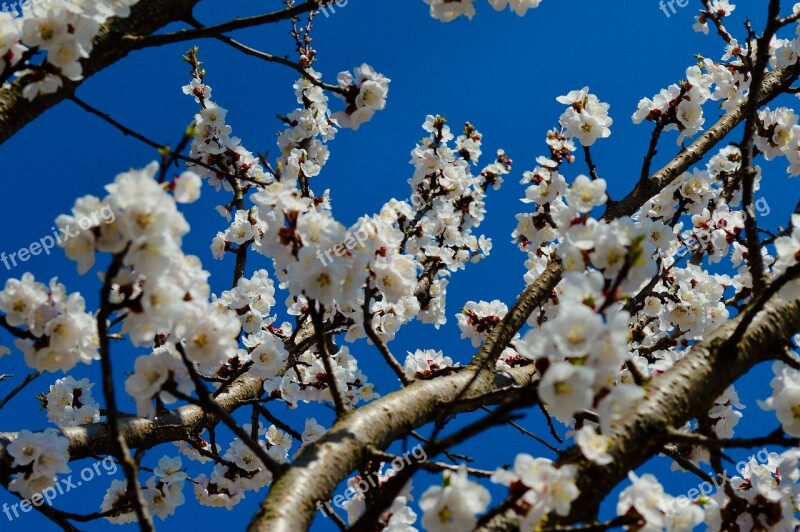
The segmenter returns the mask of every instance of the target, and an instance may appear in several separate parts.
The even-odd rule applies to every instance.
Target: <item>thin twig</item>
[[[211,396],[205,384],[200,377],[181,344],[176,344],[176,348],[180,355],[194,384],[199,400],[194,399],[176,390],[169,390],[172,395],[188,402],[197,404],[213,413],[224,424],[244,443],[274,476],[279,477],[286,467],[277,462],[266,453],[262,446],[249,435]]]
[[[20,392],[29,384],[41,375],[41,372],[33,372],[27,376],[24,380],[0,401],[0,410],[15,396]]]
[[[301,76],[312,84],[325,90],[345,95],[347,91],[336,85],[332,85],[321,81],[314,76],[303,66],[284,57],[278,56],[261,51],[246,45],[226,35],[216,35],[214,38],[245,54],[262,60],[267,62],[279,64],[290,68],[298,72]],[[192,17],[190,17],[185,21],[197,29],[208,28]]]
[[[120,271],[129,245],[123,251],[115,255],[106,273],[100,296],[100,307],[96,319],[98,332],[104,396],[106,405],[108,423],[114,443],[116,457],[119,461],[125,474],[128,486],[127,493],[133,504],[141,532],[154,532],[154,527],[138,478],[137,464],[131,459],[126,441],[120,429],[120,418],[116,400],[108,330],[108,323],[110,315],[110,299],[113,283]]]
[[[516,429],[523,434],[528,436],[557,454],[560,454],[562,451],[556,447],[548,443],[547,441],[521,426],[521,425],[514,421],[510,420],[506,423]],[[483,406],[480,408],[488,413],[492,413],[492,410],[488,406]]]
[[[591,180],[598,180],[599,178],[596,166],[593,160],[589,146],[584,146],[584,150],[585,158],[590,174]]]
[[[239,18],[220,24],[197,29],[181,30],[176,32],[145,36],[125,36],[126,45],[131,49],[137,49],[205,38],[211,38],[240,29],[268,24],[290,19],[295,16],[318,7],[319,3],[314,0],[309,0],[299,5],[279,11],[246,18]]]
[[[749,448],[770,445],[776,445],[786,447],[794,447],[800,445],[800,439],[796,438],[787,437],[780,427],[766,436],[750,438],[742,438],[722,439],[712,438],[695,433],[686,433],[674,430],[670,431],[669,440],[676,443],[700,446],[710,449],[733,448]]]
[[[309,303],[309,311],[312,318],[312,322],[319,351],[319,355],[322,360],[326,373],[329,388],[338,418],[343,416],[347,411],[343,398],[339,390],[336,380],[331,361],[331,355],[328,349],[328,342],[324,334],[323,316],[324,310],[323,306],[319,311],[316,307],[316,302],[312,300]]]
[[[403,367],[393,355],[386,344],[382,341],[373,328],[372,323],[372,313],[370,309],[370,305],[374,291],[370,289],[369,279],[365,286],[365,296],[364,303],[362,307],[364,326],[365,331],[368,337],[380,352],[386,362],[396,375],[404,386],[408,386],[412,381],[406,375]]]

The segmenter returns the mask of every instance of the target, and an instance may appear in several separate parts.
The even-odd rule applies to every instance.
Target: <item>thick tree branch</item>
[[[609,205],[604,215],[605,219],[610,220],[635,213],[646,201],[657,194],[693,165],[697,163],[737,126],[746,118],[747,102],[746,100],[724,115],[712,127],[649,179],[639,181],[631,193],[619,201]],[[765,76],[762,84],[760,105],[766,104],[787,88],[797,77],[800,72],[800,64],[795,64],[786,68],[777,70]]]
[[[160,416],[154,420],[136,417],[120,419],[119,428],[129,447],[135,449],[148,449],[160,444],[175,441],[181,441],[217,424],[221,420],[213,413],[193,404]],[[77,460],[99,455],[108,455],[113,447],[113,437],[107,423],[94,423],[82,426],[63,428],[62,433],[69,440],[70,460]],[[230,413],[260,397],[262,390],[262,380],[249,376],[243,376],[236,380],[228,390],[215,397],[215,402],[226,412]],[[17,433],[0,433],[0,478],[7,469],[11,459],[4,448],[17,437]]]
[[[308,528],[317,510],[315,502],[327,500],[338,483],[359,466],[376,449],[385,449],[395,440],[407,435],[415,429],[438,419],[445,409],[478,408],[480,404],[474,404],[475,398],[482,398],[500,386],[510,393],[516,393],[516,389],[495,381],[494,366],[501,353],[534,309],[546,301],[561,278],[561,266],[553,261],[537,280],[526,289],[502,321],[494,330],[468,367],[445,377],[415,382],[357,410],[340,420],[319,440],[305,449],[296,460],[292,467],[275,483],[249,527],[249,531],[265,531],[288,532]],[[514,370],[513,378],[520,385],[527,384],[533,378],[534,370],[531,366]]]
[[[125,18],[114,18],[104,25],[95,39],[91,56],[82,62],[84,79],[78,82],[62,79],[63,86],[54,93],[40,96],[30,103],[22,97],[23,83],[18,79],[5,88],[0,88],[0,145],[6,141],[27,124],[74,93],[78,86],[93,75],[127,56],[133,50],[188,40],[212,37],[237,29],[286,20],[317,7],[317,0],[309,0],[293,7],[247,19],[236,19],[219,25],[152,36],[155,31],[173,22],[192,19],[192,10],[199,0],[140,0],[131,10],[130,16]]]
[[[734,332],[741,318],[734,319],[722,326],[708,339],[692,347],[684,358],[671,369],[650,381],[646,389],[646,397],[630,407],[631,411],[613,427],[609,452],[615,460],[609,465],[600,466],[585,459],[576,448],[572,448],[559,462],[578,465],[577,482],[581,495],[572,503],[572,512],[565,523],[593,521],[599,504],[615,485],[624,479],[628,471],[635,469],[659,451],[674,435],[674,428],[683,426],[688,420],[701,416],[713,406],[715,400],[734,382],[757,364],[777,356],[800,328],[800,301],[786,302],[775,295],[764,310],[754,319],[746,332],[735,346],[729,346],[727,340]],[[505,512],[486,525],[485,530],[504,530],[513,529],[519,517],[515,512]]]
[[[123,41],[123,36],[143,37],[151,34],[162,27],[172,22],[183,19],[190,14],[198,0],[142,0],[131,8],[130,16],[123,19],[114,18],[104,25],[95,39],[91,56],[82,62],[84,80],[122,59],[133,49],[133,41]],[[63,78],[63,86],[55,93],[39,96],[32,103],[21,97],[24,84],[17,80],[6,88],[0,88],[0,144],[12,137],[15,133],[49,109],[73,94],[82,81],[74,82]]]

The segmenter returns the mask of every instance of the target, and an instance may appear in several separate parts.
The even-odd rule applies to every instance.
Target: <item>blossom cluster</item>
[[[298,363],[294,369],[264,380],[264,388],[272,397],[278,397],[290,407],[296,407],[298,402],[331,402],[332,398],[328,375],[321,359],[312,350],[308,350],[298,356]],[[345,404],[355,406],[362,401],[367,402],[379,397],[373,385],[369,383],[366,375],[360,370],[356,359],[350,352],[348,346],[342,346],[338,352],[331,354],[330,361],[335,382]]]
[[[578,139],[581,144],[586,147],[592,146],[598,139],[611,136],[610,126],[614,123],[608,114],[609,104],[601,102],[596,95],[590,93],[588,86],[582,89],[571,91],[566,95],[557,98],[557,102],[569,106],[560,117],[559,122],[567,137]]]
[[[52,428],[41,432],[20,431],[15,440],[8,444],[6,450],[13,459],[12,466],[19,466],[23,470],[15,475],[7,487],[25,497],[29,498],[56,484],[58,474],[69,472],[69,441]]]
[[[58,380],[50,386],[49,391],[43,399],[43,405],[47,410],[47,416],[50,421],[60,427],[74,426],[97,422],[100,418],[100,411],[98,403],[92,398],[91,391],[94,385],[87,379],[76,380],[72,375]]]
[[[445,473],[442,486],[435,485],[430,487],[422,494],[419,504],[424,513],[422,523],[426,530],[435,531],[450,531],[474,529],[477,522],[477,515],[485,511],[490,503],[491,496],[488,490],[477,482],[470,481],[467,475],[466,467],[462,465],[457,472],[451,472]]]
[[[153,403],[154,398],[166,405],[175,403],[178,399],[168,390],[176,390],[182,393],[190,393],[194,387],[187,370],[173,344],[166,344],[153,350],[151,354],[137,357],[134,363],[134,371],[130,374],[125,383],[125,392],[135,400],[137,408],[137,414],[141,416],[154,417],[156,413]]]
[[[796,501],[800,493],[800,453],[795,447],[780,454],[773,452],[769,453],[766,463],[762,463],[752,456],[743,468],[736,467],[741,476],[733,476],[730,481],[733,492],[739,500],[733,499],[723,490],[716,491],[704,507],[705,521],[709,530],[716,531],[733,529],[748,530],[770,529],[775,530],[790,530],[797,526]],[[743,503],[747,505],[748,511],[730,513],[730,509]]]
[[[461,313],[457,315],[458,326],[462,334],[462,338],[470,338],[472,342],[473,347],[478,347],[488,336],[491,331],[502,319],[507,314],[508,310],[507,306],[499,300],[495,300],[491,302],[482,301],[478,302],[470,301],[463,308]]]
[[[227,450],[221,454],[222,461],[218,461],[209,475],[201,474],[195,478],[194,493],[199,503],[205,506],[231,509],[242,501],[247,491],[256,491],[270,484],[273,476],[250,447],[237,438],[233,440]],[[279,463],[289,462],[288,454],[293,442],[291,436],[271,424],[269,427],[259,427],[256,441],[265,453]],[[246,423],[243,427],[248,434],[252,434],[252,426]]]
[[[443,22],[449,22],[461,16],[465,16],[470,19],[475,15],[475,11],[474,0],[424,0],[430,7],[430,15],[434,18]],[[522,16],[526,14],[528,10],[538,7],[542,0],[488,0],[490,5],[497,11],[501,11],[508,7],[518,15]]]
[[[775,245],[777,253],[777,259],[773,270],[774,276],[784,275],[789,268],[796,267],[800,260],[800,214],[793,214],[792,221],[791,233],[787,236],[778,237],[775,241]],[[788,300],[792,300],[800,297],[800,283],[796,278],[789,281],[780,293]]]
[[[491,477],[491,482],[508,487],[510,491],[520,496],[526,510],[519,528],[525,530],[535,530],[551,511],[562,517],[568,515],[573,502],[580,493],[575,483],[577,470],[575,465],[565,465],[558,467],[550,460],[521,453],[516,456],[512,470],[498,469]],[[466,466],[461,466],[457,472],[445,472],[443,486],[433,485],[424,492],[419,503],[424,513],[422,523],[427,530],[438,532],[474,529],[477,522],[477,516],[486,510],[491,499],[489,491],[478,483],[468,480]]]
[[[94,316],[85,310],[85,301],[79,293],[67,294],[66,288],[53,277],[48,286],[36,281],[32,274],[26,272],[21,279],[8,279],[0,295],[0,311],[5,312],[5,321],[12,327],[24,326],[27,333],[13,343],[24,354],[25,362],[32,369],[54,373],[58,371],[66,372],[72,369],[79,363],[89,364],[93,361],[99,359],[97,326]]]
[[[185,503],[185,497],[182,492],[188,476],[185,471],[180,457],[171,458],[164,455],[158,462],[156,467],[152,470],[154,474],[147,479],[142,489],[143,498],[151,515],[157,516],[163,521],[174,514],[177,508]],[[114,524],[125,524],[135,522],[136,518],[135,512],[129,503],[128,486],[127,480],[118,479],[113,481],[104,496],[101,506],[101,512],[107,512],[111,514],[105,519]],[[122,506],[127,507],[122,510],[114,511]]]
[[[401,471],[411,461],[407,451],[403,456],[397,458],[390,464],[380,462],[375,468],[374,472],[369,472],[365,475],[357,475],[347,480],[348,488],[345,492],[345,500],[340,502],[338,496],[333,499],[334,505],[341,507],[346,511],[349,524],[354,525],[367,509],[367,493],[370,488],[379,489]],[[415,499],[412,494],[413,482],[409,480],[393,501],[388,510],[388,518],[385,526],[382,530],[392,532],[419,532],[413,525],[417,519],[417,514],[408,504]],[[426,456],[421,446],[413,449],[414,458],[424,462]],[[418,457],[418,449],[423,452],[422,457]],[[330,503],[326,503],[326,507],[332,512]],[[353,496],[349,497],[351,491]]]
[[[795,437],[800,437],[800,371],[792,368],[781,362],[775,362],[772,368],[775,375],[770,384],[773,391],[772,396],[759,404],[764,410],[774,410],[784,432]]]
[[[678,510],[671,512],[667,510],[676,507],[675,498],[665,493],[663,487],[651,473],[638,476],[631,471],[628,476],[632,484],[626,488],[620,493],[617,505],[617,514],[621,516],[629,516],[645,522],[640,530],[654,531],[659,530],[691,530],[704,521],[704,514],[700,506],[692,504],[681,507],[678,504]]]
[[[95,38],[104,23],[111,17],[128,17],[131,9],[139,0],[38,0],[22,4],[22,16],[18,18],[4,11],[0,15],[0,75],[10,69],[25,83],[21,94],[31,101],[39,95],[55,92],[63,85],[62,77],[72,81],[81,80],[83,70],[80,61],[90,56]],[[26,61],[38,51],[45,52],[46,56],[41,64],[30,64]]]
[[[566,272],[549,303],[531,317],[532,329],[513,343],[519,354],[536,362],[544,371],[538,393],[553,416],[568,424],[575,414],[596,407],[601,414],[601,426],[605,435],[618,416],[618,406],[642,396],[642,390],[634,384],[623,383],[624,374],[619,368],[632,357],[627,345],[631,316],[618,302],[624,295],[633,293],[654,273],[651,258],[657,249],[647,238],[644,230],[631,222],[598,220],[590,216],[592,211],[607,202],[606,181],[579,175],[570,187],[560,171],[561,166],[574,163],[575,138],[587,147],[610,134],[611,119],[607,115],[608,105],[601,102],[585,88],[558,98],[558,102],[569,106],[560,119],[561,129],[547,133],[549,157],[539,156],[535,170],[524,173],[522,182],[529,185],[523,202],[536,206],[536,212],[517,215],[518,225],[512,236],[522,250],[529,254],[527,281],[538,277],[555,251],[560,256]]]
[[[365,64],[360,67],[356,67],[353,73],[345,72],[340,73],[338,77],[338,85],[343,94],[336,93],[347,103],[346,110],[333,114],[332,118],[337,125],[355,130],[359,129],[360,125],[371,120],[376,111],[384,109],[386,105],[386,100],[388,93],[389,79],[376,72],[373,68]]]
[[[404,366],[405,375],[410,379],[422,379],[431,378],[440,372],[449,368],[457,366],[449,356],[445,356],[441,351],[435,351],[430,349],[424,350],[418,349],[413,353],[408,353]]]

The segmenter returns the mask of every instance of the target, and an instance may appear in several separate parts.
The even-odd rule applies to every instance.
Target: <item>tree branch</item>
[[[133,49],[132,45],[134,41],[124,41],[123,36],[141,37],[149,35],[167,24],[182,19],[191,14],[192,9],[200,0],[141,0],[131,8],[130,16],[126,18],[113,18],[103,26],[95,40],[91,56],[82,62],[84,79],[78,82],[62,79],[63,85],[56,93],[38,96],[32,103],[22,97],[23,82],[16,80],[7,87],[0,88],[0,144],[6,141],[27,124],[74,93],[77,87],[84,81],[100,71],[122,59]]]
[[[631,406],[630,412],[614,425],[610,438],[612,442],[608,452],[615,458],[611,464],[600,466],[585,459],[577,448],[572,447],[558,463],[573,463],[578,466],[577,485],[581,494],[573,503],[569,518],[553,516],[554,520],[566,524],[593,520],[600,502],[626,476],[627,472],[640,466],[674,437],[674,429],[683,425],[690,419],[700,417],[712,407],[716,399],[734,382],[756,364],[770,359],[780,352],[800,328],[800,300],[787,303],[776,295],[754,320],[739,342],[734,346],[727,345],[727,340],[734,332],[742,317],[729,321],[706,340],[693,346],[684,357],[670,369],[650,381],[645,398]],[[496,530],[513,528],[520,516],[509,510],[487,524],[486,529]]]

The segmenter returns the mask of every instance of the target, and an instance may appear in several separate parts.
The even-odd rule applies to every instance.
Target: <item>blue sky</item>
[[[618,199],[635,184],[650,135],[650,125],[634,126],[630,119],[638,101],[679,80],[697,52],[718,60],[723,53],[718,37],[695,34],[690,27],[699,1],[666,18],[656,0],[569,2],[546,0],[522,19],[510,12],[497,13],[481,0],[476,18],[443,24],[430,18],[422,0],[396,2],[352,0],[329,17],[318,16],[314,33],[319,69],[330,82],[338,72],[367,62],[392,80],[387,108],[357,132],[342,130],[330,145],[332,156],[322,175],[311,183],[316,192],[331,188],[335,217],[347,226],[362,215],[376,213],[387,199],[408,197],[409,153],[423,133],[420,127],[427,114],[445,114],[454,130],[469,120],[483,133],[485,163],[497,148],[504,148],[516,165],[500,191],[490,193],[483,232],[495,241],[490,258],[454,276],[448,288],[448,324],[439,330],[412,323],[390,347],[398,355],[417,348],[440,349],[457,361],[466,363],[474,352],[468,340],[460,340],[455,315],[466,301],[501,299],[509,305],[523,288],[524,256],[511,241],[515,213],[523,211],[521,176],[545,150],[544,134],[556,124],[562,109],[554,98],[585,85],[611,106],[612,138],[599,141],[592,150],[600,175],[608,181],[611,196]],[[4,209],[0,209],[1,251],[13,252],[48,234],[56,216],[69,211],[76,197],[86,194],[103,195],[102,187],[129,167],[141,167],[157,157],[153,150],[125,136],[66,101],[37,120],[0,147],[0,176],[7,185]],[[87,81],[77,92],[81,98],[157,141],[175,144],[196,111],[195,102],[179,90],[189,79],[181,55],[192,42],[138,52]],[[214,41],[198,41],[215,102],[229,110],[228,121],[250,151],[275,151],[275,132],[283,128],[274,115],[294,110],[293,71],[245,56]],[[209,246],[212,236],[225,225],[212,207],[229,199],[205,187],[201,201],[184,209],[192,231],[185,240],[185,251],[198,255],[212,275],[212,288],[218,292],[229,288],[232,260],[212,261]],[[244,528],[265,492],[252,493],[232,512],[199,507],[187,485],[187,502],[170,521],[156,524],[161,530]],[[474,467],[489,468],[511,463],[517,451],[554,458],[542,446],[506,427],[470,441],[458,450],[475,457]],[[29,270],[41,281],[56,276],[72,291],[82,291],[91,307],[98,299],[97,267],[82,278],[61,252],[37,257],[10,272],[0,265],[0,284]],[[786,223],[800,191],[779,163],[766,168],[762,195],[772,208],[764,223],[770,229]],[[0,412],[1,429],[44,428],[48,424],[34,397],[59,377],[45,374]],[[754,399],[768,397],[769,367],[757,368],[738,391],[748,404],[741,434],[765,434],[778,425],[772,414],[758,411]],[[206,24],[281,7],[276,0],[205,1],[197,8],[197,19]],[[288,23],[236,32],[236,39],[275,54],[293,53]],[[76,512],[94,512],[109,481],[102,477],[58,499],[56,506]],[[362,341],[350,348],[383,394],[395,388],[375,349]],[[135,352],[122,343],[113,351],[120,392],[125,371],[131,370]],[[332,419],[328,409],[313,407],[284,415],[297,428],[311,415],[326,423]],[[50,530],[54,526],[31,512],[12,522],[8,529]],[[675,496],[696,485],[698,480],[685,474],[661,480]],[[0,360],[0,373],[26,374],[19,352]],[[674,131],[665,135],[655,167],[677,152]],[[550,438],[537,408],[521,423],[546,438]],[[424,473],[415,478],[417,498],[435,478]],[[587,171],[580,158],[565,170],[569,179]],[[641,471],[667,471],[670,463],[659,458]],[[82,367],[74,375],[98,378],[99,366]],[[171,445],[152,452],[149,466],[163,454],[175,454]],[[265,258],[254,256],[247,271],[269,266]],[[83,530],[113,529],[104,522],[79,526]],[[706,106],[706,119],[713,122],[717,114],[712,103]],[[317,519],[315,530],[333,529],[327,520]],[[733,27],[740,28],[741,12],[755,7],[740,6]],[[5,395],[15,381],[0,382],[0,395]],[[502,499],[504,490],[492,489],[493,503]],[[756,28],[764,14],[749,12]],[[3,491],[0,503],[16,501]],[[132,403],[123,397],[122,407],[132,411]],[[0,529],[7,530],[5,517],[0,515]],[[86,462],[72,467],[76,475]],[[99,383],[93,395],[101,399]]]

